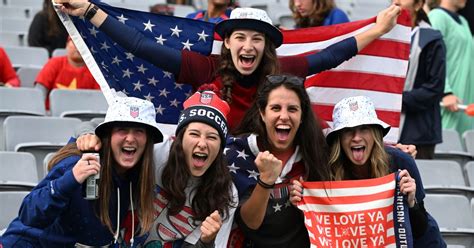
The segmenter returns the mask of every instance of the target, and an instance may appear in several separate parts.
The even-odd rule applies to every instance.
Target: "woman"
[[[160,144],[156,144],[154,149],[157,190],[154,202],[155,218],[145,246],[156,247],[181,245],[189,247],[226,247],[237,202],[237,192],[232,181],[223,152],[228,131],[226,119],[229,109],[228,104],[211,91],[197,92],[184,102],[184,109],[180,116],[176,131],[176,137],[169,137]],[[93,150],[102,145],[95,135],[83,135],[78,138],[78,147],[82,150]]]
[[[344,11],[336,7],[334,0],[289,0],[289,6],[296,24],[296,28],[303,28],[310,27],[325,26],[348,22],[349,22],[349,18],[347,16]]]
[[[320,126],[313,113],[310,101],[303,84],[303,79],[294,76],[280,75],[272,75],[267,77],[262,87],[257,93],[256,100],[242,122],[242,127],[238,132],[238,136],[228,141],[226,154],[234,180],[239,192],[240,204],[235,217],[240,229],[249,242],[255,247],[309,247],[309,240],[308,235],[301,212],[289,203],[288,188],[292,180],[302,178],[306,180],[329,180],[329,171],[327,167],[327,159],[328,149]]]
[[[377,23],[367,31],[338,43],[318,53],[314,53],[303,56],[289,56],[278,58],[275,49],[282,44],[282,34],[273,24],[265,11],[251,8],[237,8],[233,10],[229,19],[218,23],[215,30],[224,40],[220,56],[204,56],[197,53],[185,50],[179,51],[163,46],[157,45],[155,40],[147,39],[136,30],[127,27],[114,18],[109,16],[95,5],[84,0],[56,0],[63,12],[76,16],[83,16],[102,31],[127,50],[132,51],[137,56],[147,60],[166,71],[172,72],[179,83],[190,83],[196,88],[205,83],[213,83],[220,89],[223,99],[230,103],[231,111],[228,119],[231,130],[235,128],[254,99],[258,86],[262,84],[266,75],[282,72],[304,77],[335,67],[350,58],[372,41],[389,31],[396,24],[396,18],[400,12],[399,7],[395,6],[390,7],[379,14]]]
[[[44,0],[43,5],[43,9],[36,14],[30,25],[28,33],[28,45],[35,47],[43,47],[47,49],[49,53],[49,56],[51,56],[54,50],[58,48],[64,48],[67,40],[68,34],[66,30],[59,19],[53,7],[51,0]]]
[[[405,91],[403,92],[402,107],[404,118],[399,142],[406,144],[414,144],[417,148],[417,159],[432,159],[434,156],[435,145],[442,142],[441,129],[441,118],[439,102],[443,99],[444,93],[446,70],[446,51],[442,36],[440,32],[431,28],[428,18],[423,9],[424,0],[393,0],[393,3],[409,11],[412,18],[412,44],[417,43],[411,47],[409,68],[407,73]]]
[[[423,204],[424,192],[419,173],[414,160],[408,155],[395,148],[383,146],[383,137],[388,133],[390,126],[377,118],[374,105],[368,97],[362,96],[344,98],[335,105],[333,113],[333,126],[326,138],[330,147],[329,167],[331,168],[331,179],[336,181],[343,180],[355,180],[381,177],[400,170],[399,179],[400,192],[407,196],[411,228],[415,247],[442,247],[446,246],[441,237],[438,226],[434,220],[426,211]],[[291,193],[291,201],[294,205],[301,200],[302,184],[295,179]]]
[[[129,242],[130,247],[134,247],[152,227],[154,216],[153,200],[154,196],[153,144],[162,140],[162,135],[156,125],[154,107],[150,102],[135,98],[117,98],[108,110],[104,121],[95,130],[95,134],[102,139],[103,148],[99,151],[100,162],[94,154],[87,153],[81,154],[73,142],[60,150],[51,161],[54,165],[46,177],[24,199],[17,218],[14,219],[2,237],[0,244],[4,247],[71,247],[75,245],[79,247],[101,246]],[[88,200],[83,197],[83,184],[88,177],[96,175],[100,170],[100,182],[98,186],[98,200]],[[127,219],[134,223],[139,223],[138,226],[128,223]],[[135,240],[137,234],[143,236]],[[135,228],[140,231],[135,234]],[[125,237],[122,233],[129,233]],[[120,230],[126,226],[126,230]]]

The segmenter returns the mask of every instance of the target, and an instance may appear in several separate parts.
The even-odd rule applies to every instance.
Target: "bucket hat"
[[[101,138],[105,136],[110,131],[112,127],[129,123],[132,124],[142,124],[150,130],[149,136],[151,136],[155,144],[163,140],[163,136],[156,123],[156,115],[154,106],[151,102],[141,99],[133,97],[116,97],[113,102],[109,106],[104,121],[95,128],[95,134]]]
[[[390,125],[382,121],[378,118],[376,113],[374,104],[371,99],[365,96],[357,96],[353,97],[344,98],[336,104],[334,108],[332,117],[333,121],[333,127],[329,131],[326,137],[328,141],[332,141],[332,140],[337,132],[345,128],[349,128],[364,125],[377,125],[381,127],[383,132],[384,137],[388,133],[390,129]]]
[[[257,31],[266,34],[275,45],[277,48],[281,45],[283,40],[283,36],[279,29],[274,26],[266,11],[260,9],[250,8],[235,8],[231,13],[229,19],[221,21],[216,25],[215,30],[224,40],[226,34],[236,29],[248,29]]]

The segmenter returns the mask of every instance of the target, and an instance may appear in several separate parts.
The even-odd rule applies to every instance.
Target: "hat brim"
[[[326,140],[328,144],[331,144],[337,134],[341,130],[345,128],[351,128],[363,125],[373,125],[378,126],[382,129],[383,137],[385,137],[387,135],[391,128],[388,124],[382,121],[378,120],[377,121],[377,122],[372,121],[365,123],[360,123],[360,122],[356,124],[342,126],[334,129],[332,129],[328,132],[326,136]]]
[[[269,37],[276,47],[278,47],[282,44],[283,40],[283,36],[280,30],[274,26],[270,24],[263,21],[252,19],[228,19],[218,23],[215,28],[215,32],[216,32],[220,35],[223,40],[226,34],[234,30],[239,29],[245,29],[254,30],[265,34]]]
[[[153,143],[159,143],[163,141],[163,135],[159,129],[157,127],[143,123],[132,122],[122,121],[113,121],[109,122],[104,122],[98,125],[95,130],[95,134],[100,138],[102,138],[107,135],[108,132],[115,126],[124,125],[137,126],[137,125],[146,127],[150,132],[147,135],[152,137]]]

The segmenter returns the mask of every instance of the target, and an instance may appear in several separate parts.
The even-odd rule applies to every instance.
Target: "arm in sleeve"
[[[404,91],[402,99],[402,107],[404,111],[410,111],[417,112],[424,111],[440,101],[444,93],[446,73],[446,49],[442,40],[438,40],[427,45],[424,50],[426,53],[419,57],[424,59],[420,62],[420,66],[417,73],[424,73],[425,77],[421,77],[427,81],[421,83],[420,87],[415,88],[410,91]],[[424,68],[424,72],[419,70]]]
[[[340,64],[356,55],[358,51],[356,39],[354,37],[350,37],[334,44],[316,53],[313,53],[305,56],[308,62],[309,69],[308,70],[308,74],[311,75],[330,69],[337,67]]]
[[[59,163],[56,167],[55,165],[52,170],[24,199],[19,212],[19,219],[26,225],[41,228],[51,225],[57,217],[61,215],[64,210],[66,210],[74,193],[80,186],[74,177],[72,172],[72,168],[78,160],[79,156],[76,156],[67,158]]]
[[[100,27],[100,29],[128,51],[139,57],[148,61],[158,67],[166,71],[168,71],[176,75],[179,75],[181,62],[181,51],[176,50],[165,46],[159,45],[154,41],[147,38],[137,30],[128,26],[123,24],[111,16],[108,16],[104,22]]]

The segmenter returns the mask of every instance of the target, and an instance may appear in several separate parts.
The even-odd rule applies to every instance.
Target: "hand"
[[[84,154],[81,158],[72,169],[73,175],[76,180],[79,184],[82,184],[89,176],[97,174],[100,170],[100,165],[98,160],[97,162],[97,157],[91,154]]]
[[[403,170],[399,172],[399,178],[400,178],[399,182],[400,192],[405,195],[408,195],[408,204],[411,209],[415,204],[416,186],[415,178],[414,180],[410,175],[407,170]]]
[[[298,203],[302,200],[303,193],[302,178],[299,179],[301,180],[293,180],[292,183],[290,194],[290,202],[296,207]]]
[[[394,146],[399,149],[403,152],[407,153],[409,155],[414,159],[416,158],[417,150],[415,145],[406,145],[399,143]]]
[[[267,184],[272,185],[274,184],[280,174],[282,170],[282,161],[278,159],[272,154],[268,151],[264,151],[266,152],[259,152],[256,159],[254,161],[259,171],[260,175],[260,180]]]
[[[460,103],[461,103],[460,99],[456,96],[452,94],[448,94],[442,98],[442,101],[444,108],[452,112],[456,112],[459,110],[458,105]]]
[[[101,140],[94,134],[86,134],[79,136],[76,141],[76,144],[79,150],[82,151],[99,151],[101,147]]]
[[[90,3],[86,0],[54,0],[55,4],[59,6],[60,10],[65,13],[72,16],[84,16],[85,13]]]
[[[374,27],[378,32],[382,35],[388,32],[396,25],[398,16],[399,16],[401,12],[401,8],[400,7],[395,5],[391,5],[391,6],[379,12],[376,19],[376,23]]]
[[[220,228],[221,228],[222,222],[221,218],[217,210],[216,210],[202,222],[200,230],[201,230],[201,236],[200,238],[203,243],[207,243],[208,244],[214,241]]]

